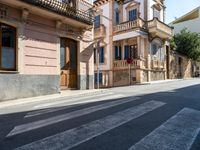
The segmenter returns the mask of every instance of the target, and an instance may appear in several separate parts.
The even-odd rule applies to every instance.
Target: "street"
[[[36,102],[2,108],[0,110],[0,150],[8,150],[12,149],[21,150],[58,150],[62,149],[79,150],[190,150],[200,150],[200,79],[195,79],[181,80],[170,82],[163,82],[145,85],[138,85],[106,89],[104,92],[88,95],[80,95],[57,99],[50,99],[47,101]]]

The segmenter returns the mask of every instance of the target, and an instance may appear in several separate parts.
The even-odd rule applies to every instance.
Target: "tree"
[[[170,43],[171,44],[171,48],[172,48],[181,53],[196,61],[196,60],[200,60],[200,35],[196,33],[193,33],[187,30],[188,29],[182,29],[180,33],[176,34],[173,38]]]

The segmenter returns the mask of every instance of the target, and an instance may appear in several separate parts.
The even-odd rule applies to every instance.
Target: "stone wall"
[[[163,71],[151,71],[151,81],[164,80],[165,80],[165,72]]]
[[[187,58],[187,57],[176,52],[172,52],[170,57],[170,61],[169,68],[170,66],[169,75],[170,79],[185,78],[191,78],[192,76],[192,64],[191,60]]]
[[[117,71],[114,71],[113,74],[114,77],[113,78],[114,81],[113,82],[114,86],[121,86],[130,85],[129,76],[130,78],[129,74],[129,70],[121,70]],[[131,70],[131,84],[135,84],[136,82],[136,70]]]

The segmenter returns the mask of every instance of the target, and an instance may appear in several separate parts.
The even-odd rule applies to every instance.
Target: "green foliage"
[[[188,29],[183,29],[182,31],[174,36],[170,43],[172,48],[176,49],[179,52],[183,54],[188,56],[190,58],[194,60],[199,60],[200,58],[200,35],[196,33],[193,33],[187,30]]]

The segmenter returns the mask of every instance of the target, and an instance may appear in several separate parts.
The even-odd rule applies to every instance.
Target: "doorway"
[[[61,90],[70,89],[77,89],[77,41],[71,39],[65,38],[61,38],[60,49],[60,58],[61,74],[61,78],[60,82]]]

